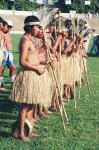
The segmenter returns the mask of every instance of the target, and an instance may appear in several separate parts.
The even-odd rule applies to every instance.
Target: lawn
[[[65,107],[68,115],[69,121],[68,123],[65,123],[66,127],[66,136],[64,133],[62,126],[60,114],[59,112],[50,115],[43,119],[38,118],[38,133],[39,137],[31,138],[29,143],[25,143],[17,139],[12,138],[11,135],[11,127],[14,122],[17,118],[19,107],[19,105],[15,103],[10,102],[9,99],[10,90],[11,88],[8,69],[5,70],[4,75],[5,84],[7,89],[7,91],[3,93],[0,93],[0,150],[53,150],[99,150],[99,59],[94,57],[90,57],[89,59],[88,57],[88,73],[91,89],[91,96],[88,95],[88,90],[86,85],[83,86],[81,90],[81,99],[77,101],[77,109],[74,108],[74,101],[72,100],[66,103]],[[18,69],[19,69],[18,60],[18,42],[21,36],[17,35],[13,37],[14,51],[15,61],[17,68]]]

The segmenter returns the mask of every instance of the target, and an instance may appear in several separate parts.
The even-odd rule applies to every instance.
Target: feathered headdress
[[[35,12],[33,12],[33,15],[37,16],[39,18],[41,26],[44,28],[42,29],[46,29],[47,27],[50,23],[50,21],[51,23],[55,15],[58,11],[60,9],[56,8],[48,7],[49,8],[45,7],[41,8],[43,9],[39,9]]]

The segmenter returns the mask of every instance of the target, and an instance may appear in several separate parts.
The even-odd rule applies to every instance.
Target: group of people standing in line
[[[0,91],[4,87],[3,76],[3,71],[6,64],[10,70],[10,75],[13,83],[10,97],[11,101],[16,102],[21,104],[20,109],[18,115],[18,121],[17,130],[13,130],[12,134],[14,137],[19,138],[25,142],[29,141],[28,140],[28,136],[31,136],[35,134],[35,125],[37,121],[36,114],[38,113],[40,117],[45,117],[46,115],[55,111],[59,108],[59,104],[61,107],[60,94],[64,101],[67,99],[75,99],[76,94],[76,86],[81,86],[83,82],[84,78],[84,72],[87,71],[86,62],[86,58],[87,56],[84,44],[84,40],[81,33],[75,33],[73,37],[68,28],[63,27],[60,32],[55,32],[55,24],[51,23],[48,25],[46,30],[44,30],[37,16],[27,16],[24,21],[24,30],[25,32],[21,39],[19,43],[19,57],[20,71],[16,74],[16,68],[14,62],[13,63],[12,46],[10,36],[11,25],[0,18],[0,55],[2,55],[2,62],[0,62]],[[27,137],[25,130],[25,123],[28,120],[32,126],[32,131]],[[4,32],[5,24],[7,29]],[[6,58],[4,55],[5,52]]]

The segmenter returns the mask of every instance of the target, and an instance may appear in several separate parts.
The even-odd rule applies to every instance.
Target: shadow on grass
[[[11,127],[14,122],[17,118],[18,115],[17,115],[19,108],[19,104],[15,103],[14,103],[9,99],[11,86],[10,81],[11,80],[6,80],[5,84],[7,89],[7,91],[0,93],[0,131],[1,129],[0,133],[0,137],[7,138],[11,137],[10,131],[11,133]]]
[[[8,132],[6,132],[0,131],[0,137],[7,138],[8,138],[12,137],[12,134]]]
[[[17,110],[19,106],[19,105],[10,101],[9,98],[10,92],[6,92],[6,93],[1,95],[0,93],[0,112],[2,113],[4,112],[9,113],[9,116],[12,111],[17,111]]]
[[[3,119],[4,120],[5,118],[5,124],[6,122],[6,118],[8,120],[12,119],[10,120],[14,120],[18,117],[16,117],[16,112],[12,112],[14,113],[4,113],[0,114],[0,120]]]

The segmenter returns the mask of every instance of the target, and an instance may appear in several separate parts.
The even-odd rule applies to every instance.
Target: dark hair
[[[40,22],[40,20],[35,16],[27,16],[24,21],[24,24],[30,22]]]
[[[27,16],[24,21],[24,25],[25,23],[34,22],[40,22],[40,20],[35,16]],[[24,26],[24,31],[26,32],[30,32],[31,30],[32,27],[33,29],[34,25],[27,25],[29,26]]]
[[[8,26],[8,23],[5,21],[3,21],[3,26]]]
[[[24,26],[24,30],[26,33],[31,31],[31,29],[35,26],[31,25],[33,26],[28,25],[30,26]]]
[[[13,27],[9,25],[8,24],[8,28],[12,29],[11,28]]]

